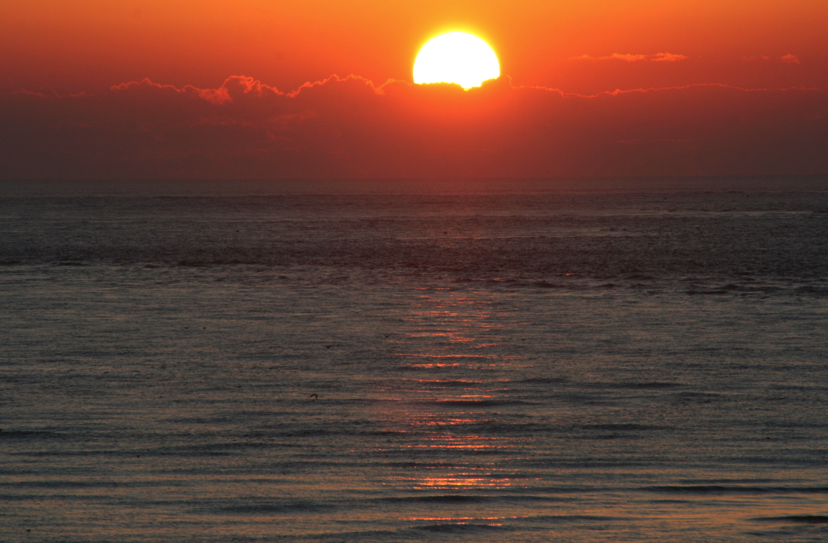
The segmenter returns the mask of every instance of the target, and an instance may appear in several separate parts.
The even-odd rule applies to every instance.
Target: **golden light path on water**
[[[479,432],[487,425],[504,424],[491,406],[499,402],[510,378],[502,372],[519,371],[520,361],[504,349],[504,325],[498,321],[497,309],[472,297],[442,293],[437,297],[425,293],[405,318],[405,336],[399,340],[400,351],[394,354],[405,373],[410,374],[386,385],[389,392],[405,391],[394,407],[394,412],[386,414],[386,424],[396,437],[378,446],[378,454],[423,457],[423,463],[412,469],[398,471],[384,483],[398,491],[445,495],[447,500],[475,493],[501,492],[526,483],[514,477],[514,470],[508,469],[509,459],[518,452],[515,439]],[[456,525],[477,524],[500,527],[505,516],[486,514],[470,517],[467,510],[454,516],[407,516],[400,520],[421,523],[436,523]]]

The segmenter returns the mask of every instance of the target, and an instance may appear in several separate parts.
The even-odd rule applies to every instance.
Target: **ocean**
[[[674,179],[75,182],[0,182],[0,540],[6,542],[392,542],[396,541],[563,542],[633,541],[828,542],[828,178]]]

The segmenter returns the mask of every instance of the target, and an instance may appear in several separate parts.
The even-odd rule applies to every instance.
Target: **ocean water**
[[[0,541],[12,542],[541,541],[827,541],[828,524],[828,179],[594,180],[590,181],[496,180],[331,182],[4,183],[0,193]]]

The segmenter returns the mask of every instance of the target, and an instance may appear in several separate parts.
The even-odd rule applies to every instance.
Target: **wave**
[[[767,517],[758,517],[751,520],[762,522],[782,522],[798,524],[828,524],[828,515],[787,515],[789,516]]]
[[[590,430],[622,431],[627,431],[631,432],[647,430],[658,430],[673,429],[665,426],[634,424],[589,424],[587,425],[582,425],[574,427],[579,429]]]
[[[328,512],[336,510],[338,507],[334,504],[312,500],[278,500],[266,499],[261,501],[257,500],[250,503],[210,508],[206,512],[217,514],[250,515],[260,514],[264,515],[271,514],[295,514]]]
[[[450,494],[442,495],[418,496],[410,496],[382,498],[381,501],[392,503],[487,503],[503,500],[499,497],[480,495]]]
[[[828,487],[802,487],[780,486],[758,486],[736,485],[666,485],[662,486],[654,486],[642,487],[640,490],[659,493],[682,494],[715,495],[727,495],[731,494],[744,495],[771,494],[828,494]]]
[[[533,402],[521,400],[468,400],[446,399],[441,400],[412,402],[419,404],[458,406],[481,407],[493,407],[515,405],[533,405]]]
[[[650,390],[648,389],[665,390],[683,388],[685,385],[676,382],[662,381],[623,381],[619,382],[600,382],[584,383],[583,386],[587,388],[608,389],[635,389]]]
[[[501,531],[510,530],[510,528],[494,522],[490,524],[475,522],[458,521],[458,522],[428,524],[416,527],[414,530],[436,533],[447,534],[466,534],[482,532],[487,532],[499,530]]]

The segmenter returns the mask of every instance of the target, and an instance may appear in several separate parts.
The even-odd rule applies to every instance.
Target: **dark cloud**
[[[4,178],[207,178],[539,176],[720,175],[828,174],[828,102],[825,91],[810,89],[743,89],[718,84],[608,92],[587,96],[536,87],[514,87],[506,76],[469,91],[447,84],[419,86],[396,80],[377,85],[361,77],[331,78],[286,93],[247,76],[233,76],[216,89],[180,88],[148,81],[122,83],[99,95],[59,96],[51,90],[32,91],[8,90],[0,92],[0,139]]]

